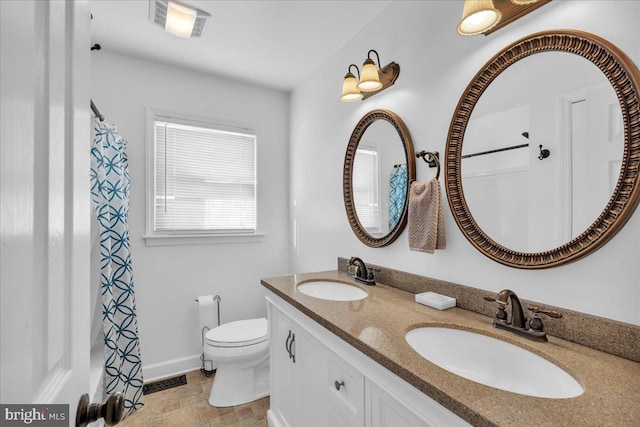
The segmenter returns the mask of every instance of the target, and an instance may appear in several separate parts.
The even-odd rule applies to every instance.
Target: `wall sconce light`
[[[340,100],[344,102],[350,102],[362,99],[363,95],[357,87],[357,81],[355,75],[351,71],[351,67],[355,67],[358,74],[358,79],[360,78],[359,71],[358,67],[354,64],[350,64],[348,71],[344,78],[343,85],[342,94]]]
[[[197,37],[201,36],[203,30],[207,19],[211,17],[211,15],[199,9],[171,0],[150,0],[149,13],[149,19],[154,23],[162,27],[169,33],[175,36],[183,38]]]
[[[463,8],[462,18],[458,25],[457,30],[459,34],[467,36],[480,34],[494,27],[500,20],[502,16],[501,12],[495,8],[492,0],[465,0]]]
[[[370,50],[362,68],[362,74],[355,64],[350,64],[347,73],[344,78],[342,93],[340,100],[344,102],[349,102],[366,99],[394,84],[399,75],[400,69],[399,65],[393,61],[380,69],[380,61],[378,53],[374,50]],[[370,56],[372,52],[376,55],[378,63],[377,66]],[[351,67],[355,67],[358,74],[358,80],[351,71]]]
[[[378,72],[378,67],[380,65],[380,61],[378,53],[374,50],[370,50],[368,53],[368,57],[363,64],[362,69],[362,75],[359,82],[357,86],[358,90],[365,92],[370,92],[378,90],[382,88],[382,84],[379,77]],[[370,56],[372,52],[375,53],[378,61],[378,66],[373,61]]]
[[[516,5],[525,5],[535,3],[541,0],[511,0],[511,4],[512,3]]]

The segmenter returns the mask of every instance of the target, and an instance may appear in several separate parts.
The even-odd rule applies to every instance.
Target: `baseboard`
[[[201,366],[200,354],[185,357],[149,365],[143,365],[143,375],[144,383],[152,382],[161,379],[183,374],[190,371],[199,370]]]
[[[268,426],[271,427],[281,427],[281,425],[277,417],[270,408],[267,412],[267,418]]]

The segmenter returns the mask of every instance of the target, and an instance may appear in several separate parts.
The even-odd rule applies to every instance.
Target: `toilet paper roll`
[[[205,326],[211,329],[217,326],[216,318],[215,313],[216,309],[214,305],[214,299],[212,295],[198,296],[198,305],[199,315],[200,331],[202,331]]]

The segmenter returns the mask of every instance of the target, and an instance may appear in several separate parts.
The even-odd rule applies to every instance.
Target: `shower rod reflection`
[[[464,155],[462,155],[462,159],[478,156],[490,154],[505,151],[522,148],[528,147],[530,145],[527,143],[525,144],[515,145],[497,149],[491,150],[475,153]]]

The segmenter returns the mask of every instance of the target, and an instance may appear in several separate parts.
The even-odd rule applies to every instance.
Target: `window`
[[[256,135],[248,129],[230,127],[151,112],[150,117],[150,154],[148,164],[153,168],[147,175],[152,184],[148,186],[149,208],[146,238],[160,237],[183,237],[249,234],[255,236],[257,227],[256,178]]]
[[[358,219],[363,227],[370,232],[379,232],[381,229],[381,220],[378,191],[379,185],[378,162],[378,153],[375,148],[359,147],[356,151],[356,155],[353,168],[353,179],[352,183],[354,204],[357,212]]]

